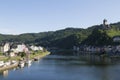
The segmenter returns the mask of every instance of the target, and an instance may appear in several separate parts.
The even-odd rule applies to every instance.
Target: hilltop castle
[[[111,27],[108,23],[107,25],[107,20],[105,18],[103,21],[102,29],[110,29]]]

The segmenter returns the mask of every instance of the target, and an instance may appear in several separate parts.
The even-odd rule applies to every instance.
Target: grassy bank
[[[50,52],[38,52],[36,53],[30,54],[30,59],[32,59],[36,57],[39,58],[43,57],[50,54]]]
[[[32,59],[36,57],[40,58],[45,56],[51,53],[47,51],[46,52],[36,51],[37,52],[33,52],[29,55],[29,59]],[[24,56],[20,57],[22,56],[9,57],[4,56],[0,56],[0,61],[5,61],[3,62],[14,60],[19,61],[19,60],[24,58],[25,60],[26,56],[25,54]]]

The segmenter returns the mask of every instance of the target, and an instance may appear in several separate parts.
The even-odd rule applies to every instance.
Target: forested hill
[[[66,48],[70,48],[74,45],[79,45],[81,42],[82,41],[86,38],[87,38],[88,35],[90,35],[93,29],[91,28],[87,29],[77,28],[68,28],[64,29],[55,31],[46,32],[34,33],[28,33],[17,35],[6,35],[0,34],[0,40],[1,44],[3,42],[12,42],[25,43],[30,44],[41,45],[47,47],[45,46],[49,47],[53,47]]]
[[[102,25],[99,26],[93,29],[92,33],[83,41],[82,40],[81,44],[86,45],[99,46],[112,45],[119,45],[120,44],[120,40],[119,42],[113,42],[113,37],[118,36],[120,36],[120,23],[116,23],[114,24],[110,24],[110,28],[108,29],[101,29]]]
[[[67,49],[71,48],[75,45],[77,46],[81,44],[84,45],[84,44],[91,45],[98,45],[111,44],[112,40],[112,37],[118,35],[116,36],[120,35],[120,23],[116,23],[114,24],[109,24],[111,25],[111,29],[107,30],[104,30],[100,29],[102,25],[98,25],[90,27],[86,29],[78,28],[68,28],[61,30],[45,32],[35,33],[28,33],[17,35],[6,35],[0,34],[0,40],[1,44],[3,42],[14,42],[21,43],[32,44],[39,45],[47,47],[55,47]]]
[[[67,48],[71,48],[72,46],[76,44],[76,45],[80,44],[82,40],[86,38],[90,33],[91,35],[91,31],[93,30],[89,29],[89,30],[78,28],[66,28],[66,29],[55,31],[48,32],[34,33],[28,33],[17,35],[4,35],[0,34],[0,42],[17,42],[30,44],[41,45],[47,47],[45,46],[56,47]]]

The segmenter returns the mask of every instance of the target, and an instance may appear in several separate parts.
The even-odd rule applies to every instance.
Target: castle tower
[[[111,27],[107,22],[107,20],[105,18],[103,21],[103,29],[110,29]]]
[[[103,26],[109,25],[107,23],[107,20],[105,18],[103,21]]]

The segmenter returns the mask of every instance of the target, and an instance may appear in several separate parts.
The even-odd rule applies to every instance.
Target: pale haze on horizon
[[[102,24],[102,21],[105,17],[108,21],[108,23],[115,23],[120,21],[120,9],[119,11],[120,5],[119,6],[120,0],[0,0],[0,33],[5,34],[13,34],[30,33],[34,33],[48,31],[53,31],[66,28],[68,27],[79,28],[86,28],[91,26],[96,25]]]

